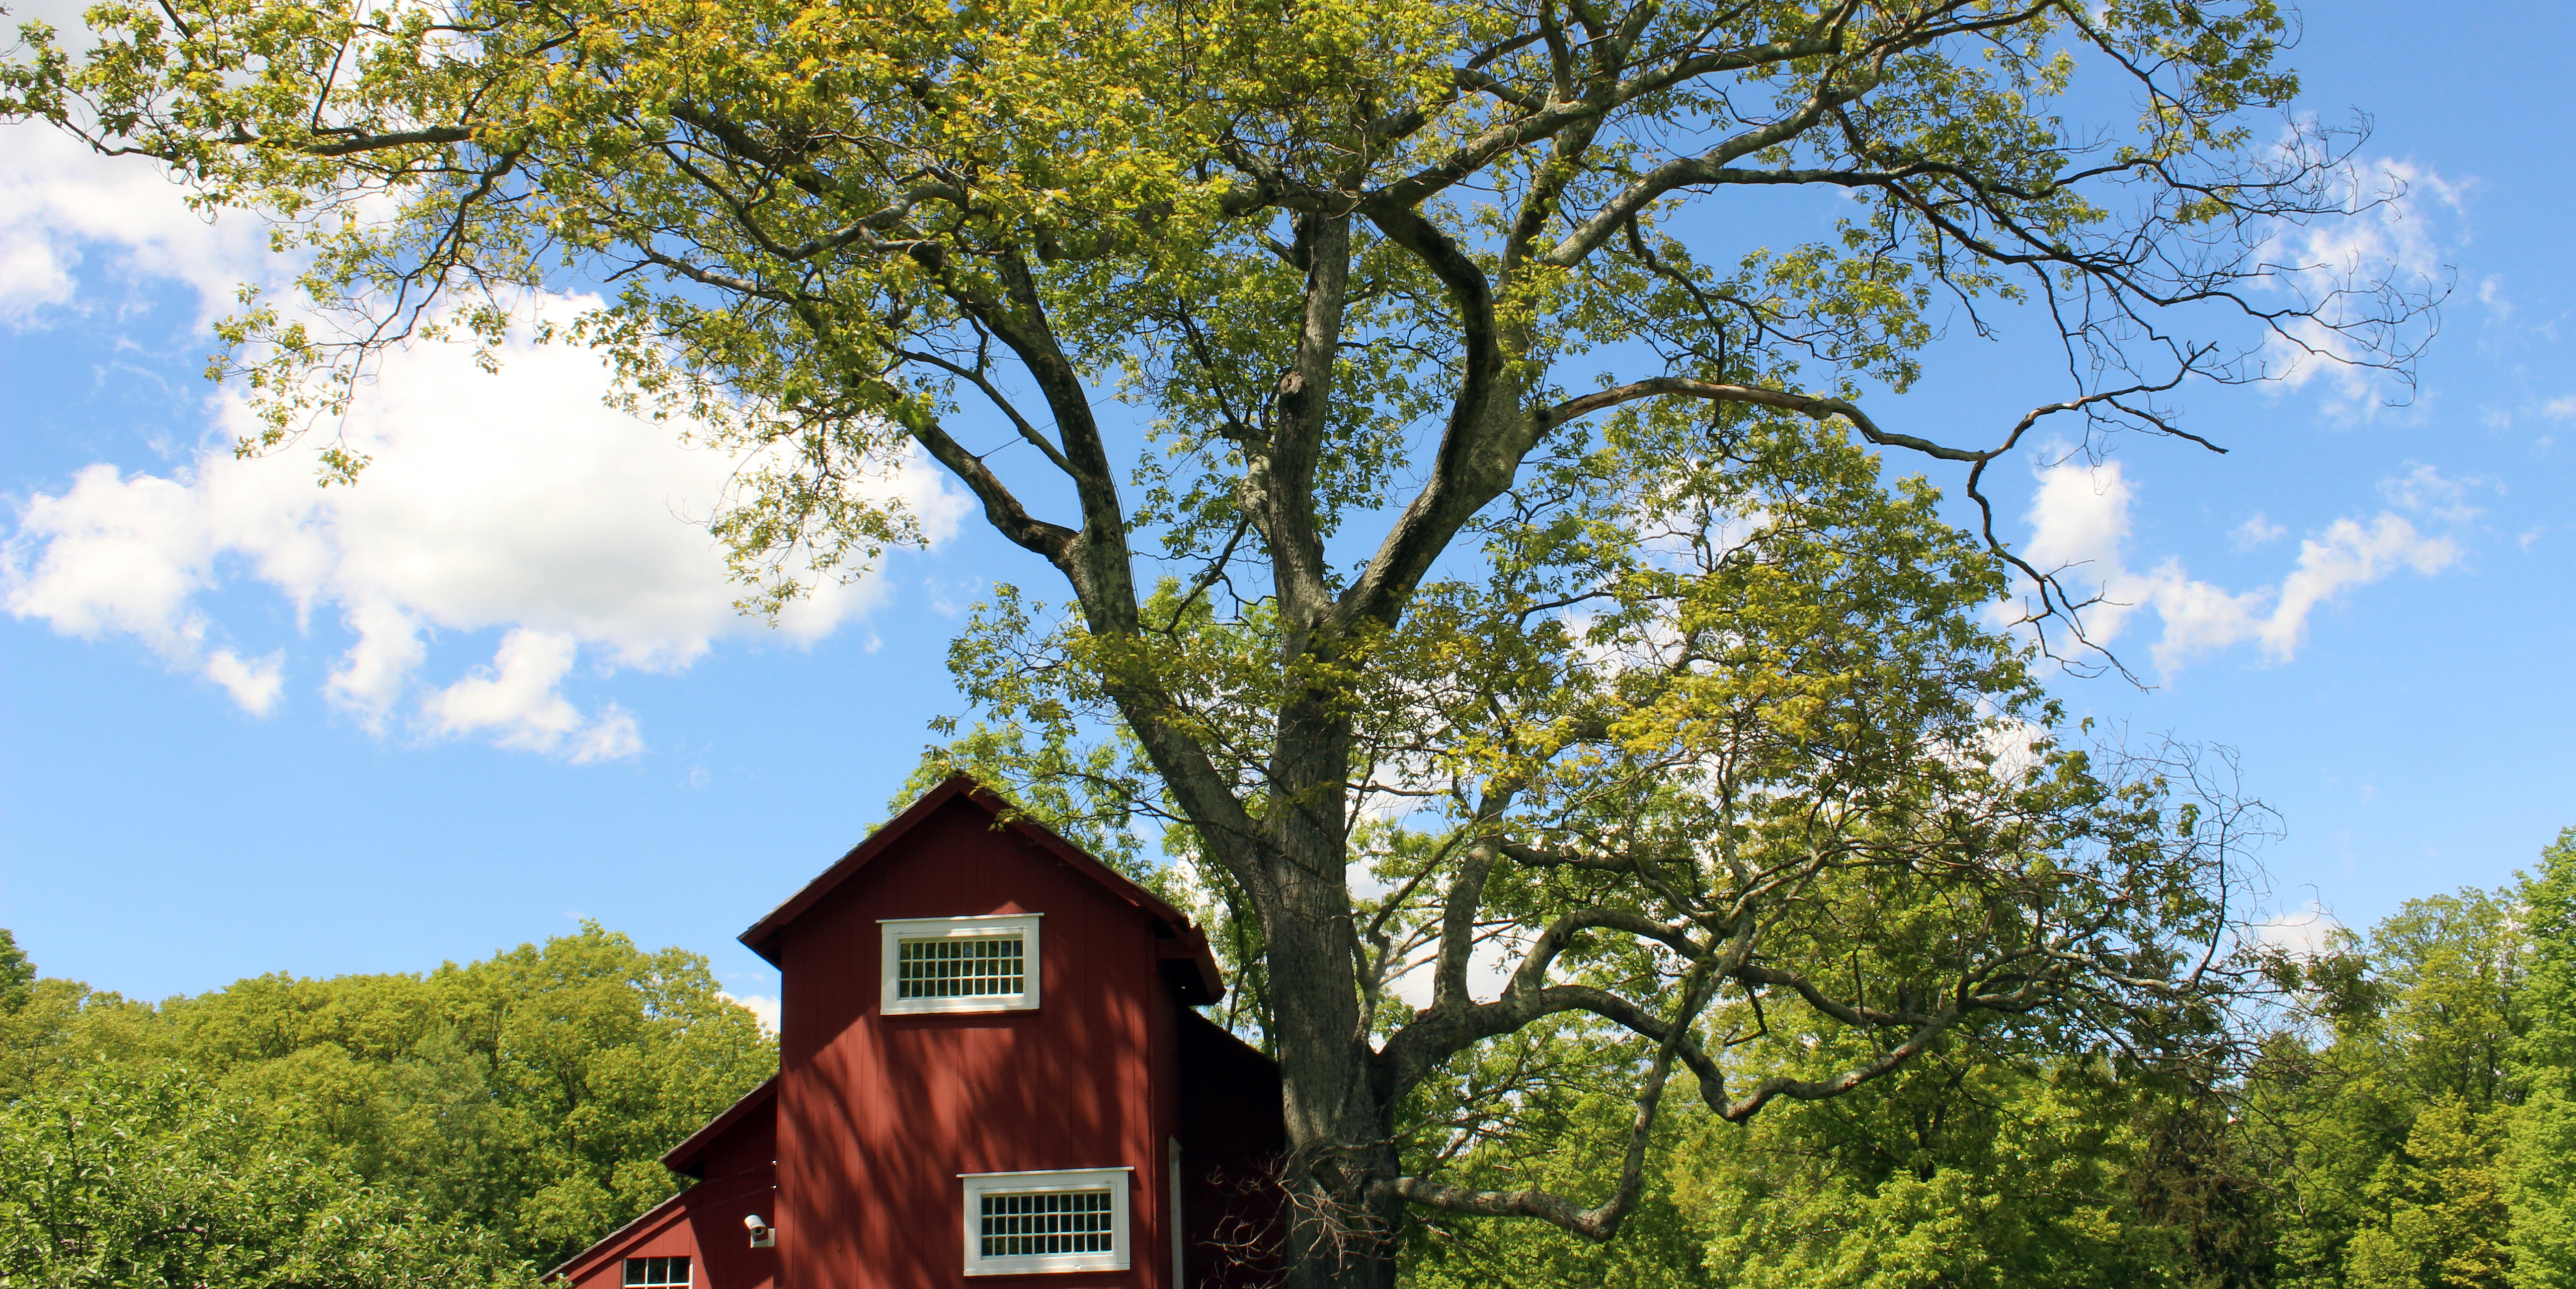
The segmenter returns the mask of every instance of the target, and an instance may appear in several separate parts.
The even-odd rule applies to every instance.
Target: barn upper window
[[[1030,915],[883,920],[882,1011],[887,1014],[1017,1010],[1037,1007],[1040,993],[1039,915]]]
[[[1132,1168],[964,1175],[964,1272],[969,1275],[996,1275],[1040,1272],[1124,1270],[1129,1266],[1129,1187]]]
[[[623,1284],[626,1289],[691,1289],[691,1258],[684,1256],[667,1257],[626,1258],[623,1263]]]

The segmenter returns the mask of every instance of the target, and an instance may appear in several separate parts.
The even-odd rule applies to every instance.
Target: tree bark
[[[1297,249],[1307,263],[1306,306],[1292,363],[1280,382],[1249,500],[1271,551],[1274,587],[1283,618],[1281,674],[1293,688],[1280,708],[1268,767],[1271,893],[1263,911],[1289,1152],[1282,1171],[1290,1205],[1289,1284],[1296,1289],[1392,1289],[1394,1236],[1401,1205],[1384,1201],[1370,1183],[1397,1175],[1388,1111],[1376,1091],[1368,1018],[1362,1010],[1348,879],[1347,797],[1353,741],[1346,672],[1365,661],[1348,656],[1349,636],[1335,619],[1315,517],[1314,483],[1334,394],[1333,381],[1347,299],[1351,245],[1348,216],[1301,218]]]

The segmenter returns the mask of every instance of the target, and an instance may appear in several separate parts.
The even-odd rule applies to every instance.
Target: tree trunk
[[[1310,694],[1285,705],[1271,767],[1274,897],[1264,912],[1271,998],[1290,1152],[1282,1172],[1290,1209],[1288,1285],[1293,1289],[1392,1289],[1399,1202],[1371,1204],[1371,1182],[1397,1176],[1389,1115],[1374,1086],[1366,1016],[1361,1015],[1348,884],[1345,788],[1351,736],[1349,722]]]

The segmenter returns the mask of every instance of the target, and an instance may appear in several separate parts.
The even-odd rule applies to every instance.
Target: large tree
[[[536,290],[614,284],[572,332],[616,357],[632,407],[689,417],[749,460],[717,530],[773,606],[806,568],[850,572],[917,531],[870,480],[924,456],[970,492],[993,528],[1049,570],[1068,606],[1006,590],[960,649],[959,670],[1018,764],[1168,817],[1208,890],[1231,901],[1285,1079],[1298,1284],[1384,1284],[1408,1206],[1535,1217],[1605,1239],[1635,1203],[1659,1098],[1678,1071],[1717,1114],[1740,1121],[1778,1098],[1827,1099],[1890,1072],[1979,1017],[2120,1060],[2197,1031],[2238,816],[2174,808],[2157,767],[2132,775],[2056,738],[2026,650],[1985,616],[2019,563],[1994,531],[1983,472],[2041,424],[2190,437],[2158,398],[2187,380],[2255,380],[2302,359],[2400,364],[2417,300],[2354,264],[2303,260],[2299,225],[2367,206],[2332,137],[2272,114],[2296,89],[2275,60],[2290,23],[2270,0],[1558,0],[1341,4],[894,0],[105,0],[79,53],[31,25],[0,108],[170,166],[213,206],[261,210],[310,264],[308,305],[256,304],[224,329],[282,444],[336,403],[376,352],[431,327],[496,341]],[[1446,1163],[1515,1104],[1513,1042],[1533,1025],[1575,1026],[1634,1102],[1620,1173],[1581,1193],[1461,1185]],[[1937,334],[2007,316],[2055,327],[2064,360],[2033,372],[2033,410],[1962,446],[1898,400]],[[1954,464],[1987,522],[1974,534],[1944,524],[1927,483],[1882,480],[1880,451]],[[1828,235],[1765,247],[1762,212],[1796,191],[1833,194]],[[2044,639],[2080,642],[2080,616],[2045,570],[2018,568]],[[1737,1051],[1821,1025],[1845,1033],[1802,1064]]]

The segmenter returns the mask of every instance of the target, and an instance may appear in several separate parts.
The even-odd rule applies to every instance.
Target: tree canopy
[[[987,728],[967,753],[1121,818],[1154,817],[1230,922],[1286,1085],[1297,1284],[1385,1284],[1413,1212],[1524,1215],[1606,1239],[1635,1207],[1666,1087],[1678,1073],[1720,1119],[1847,1094],[1982,1026],[2031,1027],[2065,1049],[2132,1063],[2193,1051],[2251,817],[2189,758],[2097,756],[2040,696],[2031,645],[1987,616],[2018,587],[2038,641],[2081,648],[2081,606],[1996,532],[1984,472],[2041,426],[2088,443],[2118,428],[2191,440],[2162,395],[2323,359],[2403,370],[2427,296],[2372,265],[2302,259],[2295,230],[2379,199],[2342,164],[2349,139],[2286,117],[2288,18],[2269,0],[2072,0],[1203,3],[681,0],[108,0],[78,53],[37,24],[0,78],[0,109],[169,166],[211,206],[259,211],[306,265],[306,302],[255,301],[222,332],[272,422],[244,451],[281,445],[345,397],[373,354],[425,331],[497,341],[536,293],[597,283],[611,295],[559,331],[614,358],[627,407],[687,419],[746,458],[737,495],[714,520],[757,604],[776,609],[808,574],[853,575],[919,530],[872,482],[907,463],[946,470],[1055,589],[999,588],[955,656]],[[1571,1025],[1627,1090],[1620,1166],[1563,1188],[1475,1184],[1451,1165],[1514,1102],[1477,1072],[1536,1026]],[[1900,400],[1942,332],[2009,318],[2052,328],[2062,354],[2018,419],[1960,443]],[[1746,235],[1756,193],[1833,194],[1831,232],[1782,247]],[[1961,532],[1882,453],[1949,464],[1984,521]],[[1444,1136],[1407,1108],[1437,1102],[1456,1128]]]
[[[494,1231],[429,1212],[417,1197],[371,1187],[346,1170],[299,1155],[239,1104],[171,1066],[117,1064],[86,1068],[63,1082],[0,1106],[0,1285],[12,1289],[113,1289],[142,1285],[221,1285],[249,1289],[523,1289],[534,1284],[533,1268],[509,1256]]]
[[[409,1285],[445,1276],[434,1234],[452,1228],[472,1274],[505,1277],[544,1270],[677,1190],[657,1157],[776,1070],[776,1049],[749,1012],[722,996],[703,958],[677,949],[643,952],[624,936],[595,927],[432,973],[300,978],[278,973],[147,1006],[56,978],[34,978],[26,1005],[0,1016],[0,1099],[17,1191],[0,1195],[0,1231],[61,1278],[28,1283],[87,1284],[65,1267],[121,1285],[151,1276],[114,1270],[117,1257],[198,1259],[204,1266],[167,1283]],[[310,1257],[293,1251],[306,1221],[353,1230],[427,1222],[418,1238],[387,1239],[387,1264],[329,1271],[331,1242]],[[175,1251],[126,1208],[208,1206],[204,1247]]]
[[[1795,1105],[1733,1133],[1686,1105],[1658,1130],[1656,1176],[1620,1249],[1597,1251],[1556,1231],[1477,1218],[1442,1218],[1409,1252],[1409,1283],[1439,1286],[1804,1286],[1810,1289],[1897,1289],[1915,1286],[2124,1285],[2203,1289],[2551,1289],[2568,1284],[2570,1137],[2566,1095],[2576,1056],[2557,1041],[2566,1016],[2560,971],[2576,941],[2565,915],[2576,877],[2576,830],[2513,885],[2414,898],[2364,932],[2331,927],[2325,945],[2278,956],[2282,1008],[2264,1019],[2259,1057],[2214,1087],[2169,1077],[2132,1078],[2039,1044],[1965,1043],[1835,1100]],[[1597,1130],[1572,1153],[1551,1151],[1542,1134],[1507,1134],[1478,1144],[1465,1166],[1482,1174],[1531,1174],[1563,1185],[1606,1164]],[[1597,1082],[1554,1084],[1533,1095],[1532,1114],[1604,1118],[1615,1100]]]

